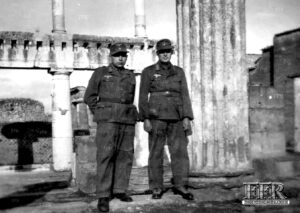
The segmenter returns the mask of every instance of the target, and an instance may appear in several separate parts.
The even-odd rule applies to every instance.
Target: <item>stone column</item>
[[[147,37],[146,33],[146,29],[145,12],[144,0],[134,0],[135,8],[135,36],[138,37]]]
[[[294,139],[295,143],[294,150],[296,152],[300,152],[300,78],[298,77],[297,77],[293,79],[294,81],[294,103],[295,117],[294,115],[295,120]]]
[[[64,33],[66,32],[65,27],[65,21],[64,4],[64,0],[52,0],[52,14],[53,28],[52,32],[57,33]]]
[[[206,173],[219,174],[241,172],[250,169],[249,148],[248,103],[247,85],[248,79],[248,74],[245,65],[245,0],[177,0],[177,29],[179,53],[179,63],[185,70],[187,79],[189,86],[195,119],[193,123],[193,134],[190,140],[189,151],[191,166],[190,171],[195,174],[200,173]]]
[[[135,10],[135,37],[144,38],[144,47],[142,51],[140,45],[135,45],[131,52],[132,66],[135,70],[136,78],[136,85],[134,105],[138,106],[138,102],[139,92],[141,73],[144,68],[150,64],[146,63],[151,61],[149,53],[147,37],[146,32],[145,9],[144,0],[134,0]],[[135,142],[134,140],[135,148],[135,160],[133,166],[136,167],[145,167],[148,163],[148,156],[149,152],[148,147],[148,134],[144,131],[142,122],[137,122],[135,129]]]
[[[72,126],[71,109],[70,90],[69,77],[72,71],[73,70],[61,69],[51,69],[50,72],[53,76],[52,104],[52,138],[53,160],[53,167],[55,171],[71,170],[73,161],[73,133]]]

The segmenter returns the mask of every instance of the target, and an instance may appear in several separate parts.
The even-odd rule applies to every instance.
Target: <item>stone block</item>
[[[300,161],[299,160],[295,160],[294,163],[293,167],[294,165],[294,170],[297,175],[300,175]]]
[[[76,184],[79,190],[82,192],[87,194],[91,194],[95,193],[96,189],[96,163],[77,163],[77,167],[76,172],[77,170],[76,179]]]
[[[270,157],[281,156],[285,154],[285,136],[283,131],[281,132],[258,132],[252,133],[250,134],[251,154],[252,158],[259,158]]]
[[[259,181],[271,180],[275,180],[276,178],[276,172],[275,161],[272,159],[255,159],[254,161],[253,159],[253,164],[252,164],[255,171],[255,174]]]
[[[295,173],[294,174],[293,161],[279,161],[277,162],[276,163],[276,170],[277,176],[281,178],[294,177]]]
[[[276,132],[284,130],[284,121],[285,123],[284,111],[279,109],[261,109],[257,108],[259,109],[250,109],[249,113],[250,121],[250,132],[272,131]]]
[[[79,137],[75,137],[76,149],[77,158],[77,162],[82,163],[83,163],[92,162],[90,163],[96,162],[97,147],[96,146],[93,136],[77,136]]]
[[[249,89],[249,104],[250,108],[283,108],[284,106],[284,99],[283,94],[277,92],[274,88],[270,87],[258,86],[250,86]]]
[[[271,180],[278,181],[278,179],[282,180],[286,180],[286,178],[295,178],[299,173],[300,165],[299,160],[300,156],[295,154],[285,154],[284,156],[268,158],[254,159],[253,162],[253,168],[255,169],[255,173],[259,181],[266,181]]]

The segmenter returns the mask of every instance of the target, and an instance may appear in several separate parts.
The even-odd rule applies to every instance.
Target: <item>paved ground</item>
[[[0,212],[15,213],[27,213],[31,212],[38,213],[62,213],[97,212],[96,207],[97,202],[94,196],[86,196],[79,193],[75,187],[70,186],[69,182],[70,178],[70,173],[66,172],[60,173],[56,173],[48,171],[42,171],[34,172],[30,171],[16,172],[4,172],[0,171]],[[294,212],[300,212],[300,176],[283,180],[285,187],[285,191],[291,202],[290,206],[282,207],[261,207],[245,206],[241,205],[241,200],[244,195],[243,189],[238,187],[224,187],[212,184],[196,189],[191,189],[195,196],[195,201],[185,201],[179,196],[173,194],[169,189],[164,195],[162,200],[152,200],[151,195],[147,194],[133,195],[134,202],[130,203],[125,203],[115,199],[110,202],[111,212],[158,213],[188,213],[209,212],[213,213],[234,212],[285,212],[289,213]]]

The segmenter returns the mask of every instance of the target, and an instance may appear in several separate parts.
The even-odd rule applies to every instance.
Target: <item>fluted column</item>
[[[245,0],[177,0],[177,27],[179,54],[179,63],[185,70],[189,86],[195,119],[193,123],[193,134],[190,141],[189,148],[189,153],[191,161],[191,172],[198,173],[227,173],[244,171],[250,168],[249,154],[248,99],[247,88],[248,76],[245,65]]]
[[[52,16],[53,28],[52,32],[55,33],[64,33],[66,32],[65,27],[65,21],[64,4],[64,0],[52,0]]]

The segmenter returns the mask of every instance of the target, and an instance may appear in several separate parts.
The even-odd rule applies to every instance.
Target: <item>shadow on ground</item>
[[[69,182],[67,181],[58,181],[56,182],[51,182],[39,183],[25,186],[23,191],[18,191],[3,198],[0,198],[0,210],[5,210],[13,208],[22,206],[26,206],[36,201],[36,200],[43,199],[44,196],[50,191],[56,189],[63,189],[69,187]]]

